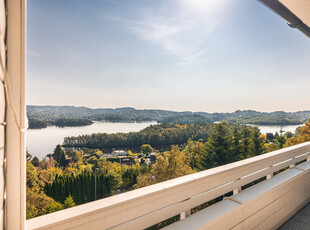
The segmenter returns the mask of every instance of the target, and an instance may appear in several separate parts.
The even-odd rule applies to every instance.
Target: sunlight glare
[[[193,13],[204,14],[212,14],[217,12],[222,9],[226,2],[227,4],[228,0],[180,0],[179,2],[183,7],[184,9],[189,11]]]

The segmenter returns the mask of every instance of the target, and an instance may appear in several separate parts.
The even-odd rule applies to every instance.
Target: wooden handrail
[[[27,229],[60,229],[77,228],[84,225],[94,226],[89,229],[122,229],[141,228],[145,228],[164,220],[186,211],[226,193],[237,189],[246,184],[303,160],[307,159],[310,154],[310,142],[309,142],[275,151],[229,164],[174,179],[121,194],[53,213],[43,216],[34,218],[27,221]]]

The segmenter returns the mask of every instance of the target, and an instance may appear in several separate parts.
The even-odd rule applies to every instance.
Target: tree
[[[274,151],[279,149],[279,146],[274,143],[265,143],[264,146],[264,153],[266,153]]]
[[[238,160],[240,159],[241,149],[241,144],[240,146],[241,139],[241,135],[240,131],[239,126],[235,125],[234,126],[232,130],[232,152],[234,160]]]
[[[33,166],[33,165],[30,161],[26,161],[26,183],[27,189],[31,190],[36,193],[38,193],[43,190],[44,184],[44,183],[39,177],[37,168]]]
[[[26,193],[27,200],[26,203],[26,213],[27,219],[42,215],[53,211],[60,210],[52,206],[57,202],[42,192],[37,193],[27,188]],[[59,205],[58,208],[60,208]]]
[[[190,140],[188,140],[187,144],[183,150],[182,152],[185,153],[185,154],[190,162],[190,165],[192,169],[200,170],[201,169],[200,162],[200,156],[205,150],[205,146],[202,139],[196,142],[194,141]]]
[[[292,132],[288,131],[284,134],[285,139],[288,139],[294,136]]]
[[[64,150],[62,149],[61,145],[57,145],[54,151],[54,158],[59,164],[60,162],[60,160],[63,154],[64,154]]]
[[[304,123],[304,125],[296,129],[296,137],[294,136],[287,140],[285,147],[286,147],[294,145],[305,142],[310,141],[310,117],[307,122]]]
[[[63,207],[66,209],[67,208],[73,207],[76,206],[76,205],[72,196],[70,195],[65,199]]]
[[[59,162],[60,166],[65,167],[66,165],[66,157],[64,152],[62,152],[61,155]]]
[[[274,137],[273,133],[266,133],[266,137],[269,142],[272,142],[273,141],[275,137]]]
[[[71,159],[73,163],[82,164],[83,159],[83,155],[82,151],[72,150],[68,150],[67,152],[66,150],[66,155],[71,158]]]
[[[258,127],[254,127],[254,129],[252,131],[252,138],[254,150],[253,154],[254,156],[259,155],[263,153],[263,139],[261,138],[261,134],[259,129]]]
[[[299,129],[300,134],[299,132],[298,138],[300,143],[301,143],[305,142],[310,141],[310,117],[307,122],[304,123],[304,126],[300,126],[302,127]]]
[[[214,130],[206,144],[206,151],[201,157],[201,163],[200,161],[201,166],[205,169],[210,168],[229,163],[233,161],[232,152],[232,138],[230,129],[228,127],[227,123],[222,122],[215,124]]]
[[[99,149],[95,149],[93,153],[92,151],[92,156],[96,156],[98,158],[96,159],[100,158],[100,156],[104,153],[100,150]]]
[[[241,159],[245,159],[249,157],[251,157],[255,155],[254,152],[254,146],[253,141],[249,127],[244,127],[241,132],[241,153],[240,157]]]
[[[191,169],[189,160],[184,153],[180,151],[178,147],[173,146],[171,151],[164,152],[164,154],[158,157],[156,163],[152,167],[150,173],[140,174],[137,178],[137,184],[133,187],[138,188],[161,182],[182,176],[195,172]]]
[[[26,160],[31,161],[32,157],[32,156],[28,151],[28,149],[26,149]]]
[[[42,169],[48,169],[50,166],[50,159],[46,158],[48,157],[43,157],[41,161],[40,160],[39,168]],[[54,164],[52,165],[55,165],[55,159],[53,162]]]
[[[31,163],[34,165],[32,166],[39,167],[40,163],[39,159],[35,156],[31,161]]]
[[[55,205],[56,201],[49,197],[43,192],[44,182],[40,179],[37,168],[33,166],[31,162],[27,160],[26,165],[26,198],[27,196],[26,204],[27,212],[26,210],[26,215],[27,219],[42,215],[53,211],[58,210],[61,208],[61,204],[56,204],[56,207]]]
[[[154,149],[150,146],[152,145],[147,144],[145,144],[141,146],[141,152],[144,154],[150,154],[153,150]]]
[[[286,140],[283,134],[285,131],[282,130],[282,126],[281,125],[280,134],[277,139],[278,142],[281,149],[283,147],[286,141]]]
[[[58,211],[63,209],[63,205],[61,203],[54,201],[55,202],[50,202],[46,208],[46,213],[50,213]]]

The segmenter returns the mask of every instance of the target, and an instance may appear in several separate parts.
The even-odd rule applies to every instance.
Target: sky
[[[28,0],[27,15],[27,105],[63,105],[84,106],[94,108],[104,108],[133,107],[139,109],[160,109],[181,111],[228,112],[251,109],[264,112],[310,110],[310,39],[297,30],[289,27],[284,20],[256,0],[52,0]]]

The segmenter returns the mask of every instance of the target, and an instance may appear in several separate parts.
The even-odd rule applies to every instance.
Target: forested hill
[[[93,149],[116,148],[124,148],[139,147],[144,144],[147,143],[154,147],[159,148],[166,146],[177,145],[186,143],[190,139],[196,141],[201,140],[207,140],[210,133],[214,127],[214,124],[204,123],[198,123],[196,124],[188,124],[183,125],[175,124],[168,124],[152,125],[138,132],[122,133],[111,134],[103,133],[97,133],[90,135],[83,135],[75,137],[73,136],[64,138],[64,142],[62,146],[67,147],[85,147]]]
[[[112,109],[113,108],[103,108],[93,109],[85,107],[63,106],[27,106],[27,113],[30,128],[42,128],[50,125],[63,126],[67,126],[88,125],[95,121],[126,122],[156,121],[160,123],[177,123],[182,124],[189,123],[208,122],[212,123],[218,121],[226,121],[230,123],[268,125],[287,125],[300,124],[306,121],[310,116],[310,111],[286,112],[280,111],[268,113],[264,112],[259,112],[251,110],[239,110],[232,113],[218,113],[196,112],[186,111],[182,112],[178,112],[166,110],[154,110],[148,109],[140,110],[129,107]]]

